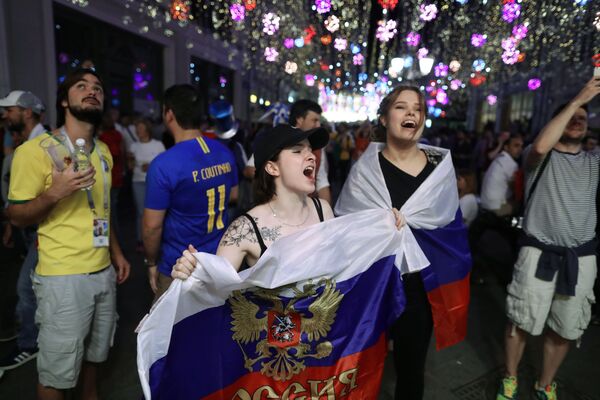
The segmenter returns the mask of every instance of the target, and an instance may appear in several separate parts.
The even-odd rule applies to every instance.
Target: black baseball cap
[[[304,131],[286,124],[281,124],[262,132],[254,139],[253,148],[256,168],[261,168],[276,154],[283,149],[291,147],[304,140],[308,139],[312,149],[315,150],[325,147],[329,141],[329,135],[326,129],[321,127],[306,131]]]

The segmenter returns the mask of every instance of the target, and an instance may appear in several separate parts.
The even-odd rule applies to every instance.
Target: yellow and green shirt
[[[80,190],[61,200],[38,227],[38,240],[39,260],[35,272],[40,275],[65,275],[98,272],[110,264],[109,247],[93,247],[93,214],[88,204],[86,191]],[[16,149],[12,163],[8,199],[11,204],[23,203],[35,199],[51,186],[53,164],[51,158],[41,146],[41,142],[49,136],[49,132],[24,143]],[[104,195],[110,199],[110,193],[104,193],[104,179],[108,179],[107,186],[110,191],[111,179],[112,158],[107,145],[97,140],[95,144],[109,169],[103,173],[104,167],[97,150],[93,149],[90,158],[96,172],[92,194],[98,218],[110,219],[109,215],[104,215]]]

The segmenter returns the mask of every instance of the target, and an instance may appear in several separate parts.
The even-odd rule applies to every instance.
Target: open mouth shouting
[[[310,165],[310,166],[305,167],[303,171],[303,174],[310,179],[312,180],[316,179],[314,177],[315,167],[314,165]]]
[[[401,125],[404,129],[405,128],[413,129],[417,127],[417,125],[416,121],[410,119],[402,122]]]

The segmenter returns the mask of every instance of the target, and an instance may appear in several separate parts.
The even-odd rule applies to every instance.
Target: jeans
[[[142,217],[144,209],[145,195],[145,190],[146,186],[145,182],[138,182],[134,181],[132,186],[133,192],[136,208],[136,229],[137,241],[141,243],[141,227]]]
[[[31,275],[35,268],[38,262],[37,236],[36,234],[29,245],[27,254],[20,271],[17,283],[17,290],[18,300],[16,308],[16,315],[20,325],[17,340],[18,349],[32,349],[37,347],[38,328],[35,322],[35,315],[37,307],[36,297],[33,291],[33,287],[31,279]]]

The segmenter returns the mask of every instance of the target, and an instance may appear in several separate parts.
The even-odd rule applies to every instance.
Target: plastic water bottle
[[[81,171],[82,172],[90,168],[90,162],[89,155],[85,148],[86,141],[82,138],[78,138],[75,143],[76,144],[75,153],[75,157],[76,167],[77,171]]]
[[[76,170],[81,172],[85,171],[89,169],[91,165],[89,155],[85,148],[86,141],[82,138],[78,138],[75,143],[75,166]],[[81,189],[83,190],[89,190],[92,188],[90,187],[86,188]]]

